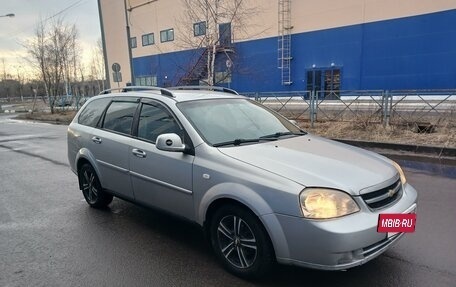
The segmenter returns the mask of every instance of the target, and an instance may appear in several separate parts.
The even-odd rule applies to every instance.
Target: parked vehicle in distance
[[[59,106],[63,107],[67,106],[71,106],[73,101],[73,96],[71,95],[60,95],[62,96],[57,96],[55,102],[55,106]]]
[[[87,96],[80,96],[78,99],[78,105],[80,106],[84,105],[85,102],[89,99],[91,98]]]
[[[403,233],[389,234],[377,232],[379,213],[413,213],[416,208],[417,193],[407,181],[400,167],[392,161],[378,154],[309,134],[279,114],[229,89],[213,87],[187,87],[170,89],[137,87],[128,87],[117,93],[111,91],[88,100],[68,127],[68,157],[72,171],[78,176],[80,188],[88,204],[93,207],[102,208],[110,204],[114,196],[146,206],[163,210],[196,222],[203,228],[217,257],[227,270],[241,277],[258,277],[270,270],[275,262],[325,270],[343,270],[363,264],[384,252],[402,237]]]

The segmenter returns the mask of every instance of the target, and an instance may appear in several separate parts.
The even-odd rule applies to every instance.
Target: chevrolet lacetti
[[[407,182],[401,169],[396,163],[378,154],[309,134],[279,114],[251,99],[238,95],[232,90],[214,87],[190,87],[167,89],[160,88],[128,87],[116,93],[110,90],[88,100],[77,114],[68,129],[68,156],[71,168],[78,177],[80,188],[89,206],[100,208],[105,207],[111,203],[113,196],[180,216],[202,226],[218,259],[230,272],[243,277],[258,277],[268,271],[275,262],[325,270],[343,270],[363,264],[386,251],[403,236],[403,232],[389,233],[378,232],[379,216],[383,214],[415,214],[417,193]]]

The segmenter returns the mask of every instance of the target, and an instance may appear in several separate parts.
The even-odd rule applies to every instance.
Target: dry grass
[[[60,111],[53,114],[46,112],[40,112],[21,114],[16,118],[20,119],[50,122],[62,124],[68,124],[71,122],[75,115],[77,111]]]
[[[440,122],[433,133],[417,133],[413,132],[413,125],[408,126],[401,124],[397,125],[393,124],[388,127],[383,127],[381,123],[372,122],[371,119],[360,119],[354,122],[346,121],[333,121],[319,122],[315,123],[314,128],[310,128],[310,122],[306,121],[299,121],[300,126],[305,130],[318,135],[329,138],[382,142],[434,146],[456,148],[456,125],[453,120],[449,121],[447,119],[444,123]],[[76,114],[76,111],[65,111],[52,114],[45,112],[40,112],[21,114],[17,118],[29,120],[33,120],[65,124],[69,124]]]
[[[376,123],[371,123],[367,124],[363,122],[359,123],[351,122],[317,122],[312,129],[309,122],[300,122],[300,126],[304,129],[310,132],[324,137],[331,138],[357,140],[394,143],[435,146],[448,147],[456,148],[456,127],[452,125],[437,126],[434,133],[417,133],[413,132],[413,128],[401,125],[392,125],[388,127],[383,127],[383,125]]]

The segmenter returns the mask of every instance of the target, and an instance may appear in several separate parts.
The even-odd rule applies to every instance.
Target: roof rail
[[[100,95],[108,94],[114,91],[126,92],[131,91],[145,91],[149,90],[154,91],[160,91],[162,95],[174,98],[173,92],[169,90],[164,88],[159,87],[147,86],[127,86],[125,87],[112,88],[110,89],[104,90],[100,92]]]
[[[218,86],[178,86],[174,87],[170,87],[171,90],[201,90],[216,91],[229,93],[237,95],[239,95],[238,92],[232,89],[227,88]]]

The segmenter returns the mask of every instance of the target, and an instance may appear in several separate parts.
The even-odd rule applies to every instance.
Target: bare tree
[[[25,78],[25,74],[22,66],[16,66],[16,79],[18,84],[17,86],[17,90],[21,99],[21,102],[25,101],[24,100],[23,95],[23,91],[26,80]]]
[[[98,91],[101,91],[105,89],[105,67],[103,53],[103,48],[101,39],[98,39],[96,44],[97,45],[93,47],[92,52],[92,57],[90,65],[90,75],[89,79],[94,82],[96,82],[98,89]]]
[[[7,102],[10,102],[10,88],[8,84],[7,83],[8,78],[10,78],[6,71],[5,59],[3,58],[1,59],[2,65],[2,74],[1,79],[3,91],[4,92],[6,96]]]
[[[77,38],[78,34],[75,24],[71,25],[64,23],[61,19],[57,19],[49,25],[42,21],[36,26],[34,38],[30,41],[26,45],[31,58],[31,63],[39,72],[41,78],[44,83],[46,94],[49,99],[49,106],[53,114],[58,95],[64,90],[69,91],[69,86],[76,69],[77,53],[78,55],[77,44]]]
[[[182,0],[184,7],[184,14],[179,19],[180,24],[177,29],[180,33],[179,44],[182,48],[190,48],[199,50],[201,54],[197,60],[193,62],[187,70],[187,76],[192,77],[196,75],[200,80],[208,85],[213,85],[225,81],[227,77],[231,77],[231,71],[235,63],[233,57],[235,52],[232,43],[233,38],[241,39],[250,36],[246,28],[252,24],[248,21],[261,11],[259,7],[255,5],[253,1],[245,0]],[[215,69],[217,60],[220,57],[226,60],[226,71],[221,73],[217,78]],[[202,66],[204,66],[204,71],[200,71]],[[201,79],[202,76],[206,78]]]

